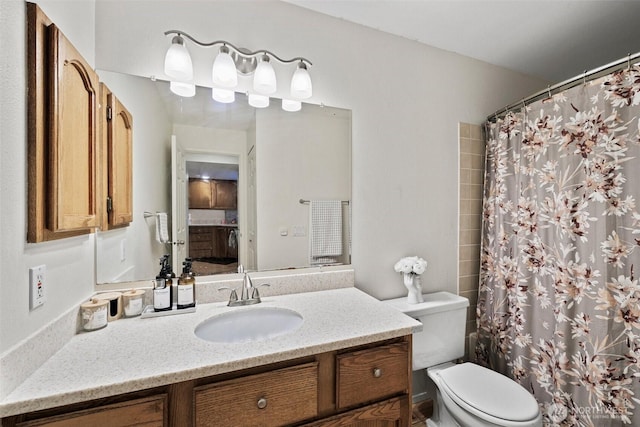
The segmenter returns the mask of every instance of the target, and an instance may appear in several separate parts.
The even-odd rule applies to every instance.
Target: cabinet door
[[[135,426],[156,427],[162,427],[168,425],[168,415],[166,410],[167,404],[167,394],[157,396],[88,409],[36,420],[16,423],[16,427],[34,427],[39,426],[62,427],[83,427],[87,426],[98,427],[131,427]]]
[[[194,209],[211,209],[215,204],[215,197],[216,195],[211,186],[210,181],[206,180],[194,180],[189,180],[189,208]]]
[[[98,225],[96,203],[96,147],[97,129],[96,110],[98,91],[98,76],[56,26],[52,23],[49,28],[50,43],[49,72],[49,102],[49,181],[48,191],[49,209],[48,228],[55,232],[94,228]]]
[[[108,218],[110,227],[117,227],[127,225],[133,220],[133,199],[132,195],[133,175],[132,153],[133,135],[133,123],[132,116],[117,98],[109,91],[107,97],[107,109],[106,113],[107,125],[107,136],[108,162],[107,166],[108,176]]]
[[[408,397],[397,398],[370,405],[335,416],[326,418],[316,422],[304,425],[307,427],[409,427],[409,408]]]
[[[194,259],[212,257],[212,252],[214,236],[212,227],[193,227],[189,227],[189,256]]]
[[[212,183],[212,189],[215,185],[215,197],[216,199],[214,204],[215,208],[220,209],[237,209],[237,181],[215,181],[216,184]]]
[[[228,238],[227,229],[224,227],[213,227],[213,258],[223,258],[227,257]]]

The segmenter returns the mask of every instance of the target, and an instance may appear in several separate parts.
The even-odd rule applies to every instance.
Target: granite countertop
[[[80,333],[48,360],[25,381],[0,402],[0,417],[49,408],[223,373],[407,335],[420,329],[420,323],[361,291],[351,288],[264,297],[262,303],[254,307],[279,307],[291,309],[300,313],[304,319],[302,326],[294,332],[263,341],[243,343],[225,344],[208,342],[195,336],[194,329],[198,324],[212,316],[230,311],[251,309],[252,307],[227,307],[225,303],[200,304],[195,312],[163,317],[120,319],[97,331]]]

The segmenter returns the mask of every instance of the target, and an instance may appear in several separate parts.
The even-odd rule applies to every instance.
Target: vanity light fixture
[[[282,99],[282,108],[284,111],[293,112],[300,111],[301,109],[301,101],[295,100],[286,99]]]
[[[253,84],[253,88],[259,93],[266,95],[273,94],[276,90],[276,76],[273,67],[270,63],[269,55],[263,54],[260,58],[254,74]]]
[[[269,106],[270,102],[270,101],[269,97],[265,95],[253,94],[250,93],[248,96],[248,104],[256,108],[265,108]]]
[[[216,101],[222,103],[233,103],[235,100],[235,93],[232,89],[228,89],[212,88],[212,98]]]
[[[220,48],[219,52],[214,61],[212,69],[212,79],[214,84],[226,88],[232,88],[236,86],[238,82],[238,77],[234,60],[229,53],[229,49],[225,44]]]
[[[312,85],[310,76],[308,72],[306,64],[302,61],[300,61],[292,77],[291,84],[291,95],[295,98],[302,99],[306,99],[312,96]]]
[[[195,96],[196,90],[195,84],[191,83],[187,83],[178,81],[170,81],[170,90],[174,93],[180,96],[185,97],[191,97]]]
[[[180,33],[176,33],[177,35],[172,38],[172,43],[165,56],[164,69],[165,74],[174,80],[182,82],[190,82],[193,78],[193,68],[191,58],[182,38]]]
[[[258,108],[268,106],[268,95],[275,93],[277,89],[277,81],[275,71],[271,63],[274,60],[286,65],[296,63],[296,68],[290,81],[290,100],[287,104],[283,99],[283,109],[287,105],[288,111],[297,111],[302,107],[299,100],[306,99],[312,96],[312,84],[308,69],[313,64],[303,56],[284,60],[268,50],[251,51],[237,47],[226,41],[221,40],[206,43],[197,40],[188,34],[177,30],[170,30],[163,33],[167,35],[173,35],[172,43],[165,57],[165,74],[170,78],[172,91],[181,96],[191,96],[185,85],[192,84],[193,76],[193,68],[191,58],[185,44],[185,38],[201,47],[210,47],[219,46],[219,50],[214,60],[212,68],[212,96],[214,100],[221,102],[233,102],[235,97],[233,90],[238,84],[238,74],[249,76],[253,74],[253,89],[256,93],[250,95],[250,104]],[[174,82],[181,83],[174,86]]]

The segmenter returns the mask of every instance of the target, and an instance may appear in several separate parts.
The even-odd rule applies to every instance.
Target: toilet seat
[[[529,392],[514,381],[498,373],[471,363],[463,363],[437,372],[440,382],[440,390],[445,393],[458,405],[479,418],[498,425],[509,426],[527,425],[532,421],[539,417],[539,408],[537,402]]]

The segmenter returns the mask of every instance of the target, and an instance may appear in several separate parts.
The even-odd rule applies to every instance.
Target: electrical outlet
[[[29,269],[30,295],[30,311],[44,304],[46,295],[45,292],[45,281],[46,265],[40,265]]]

